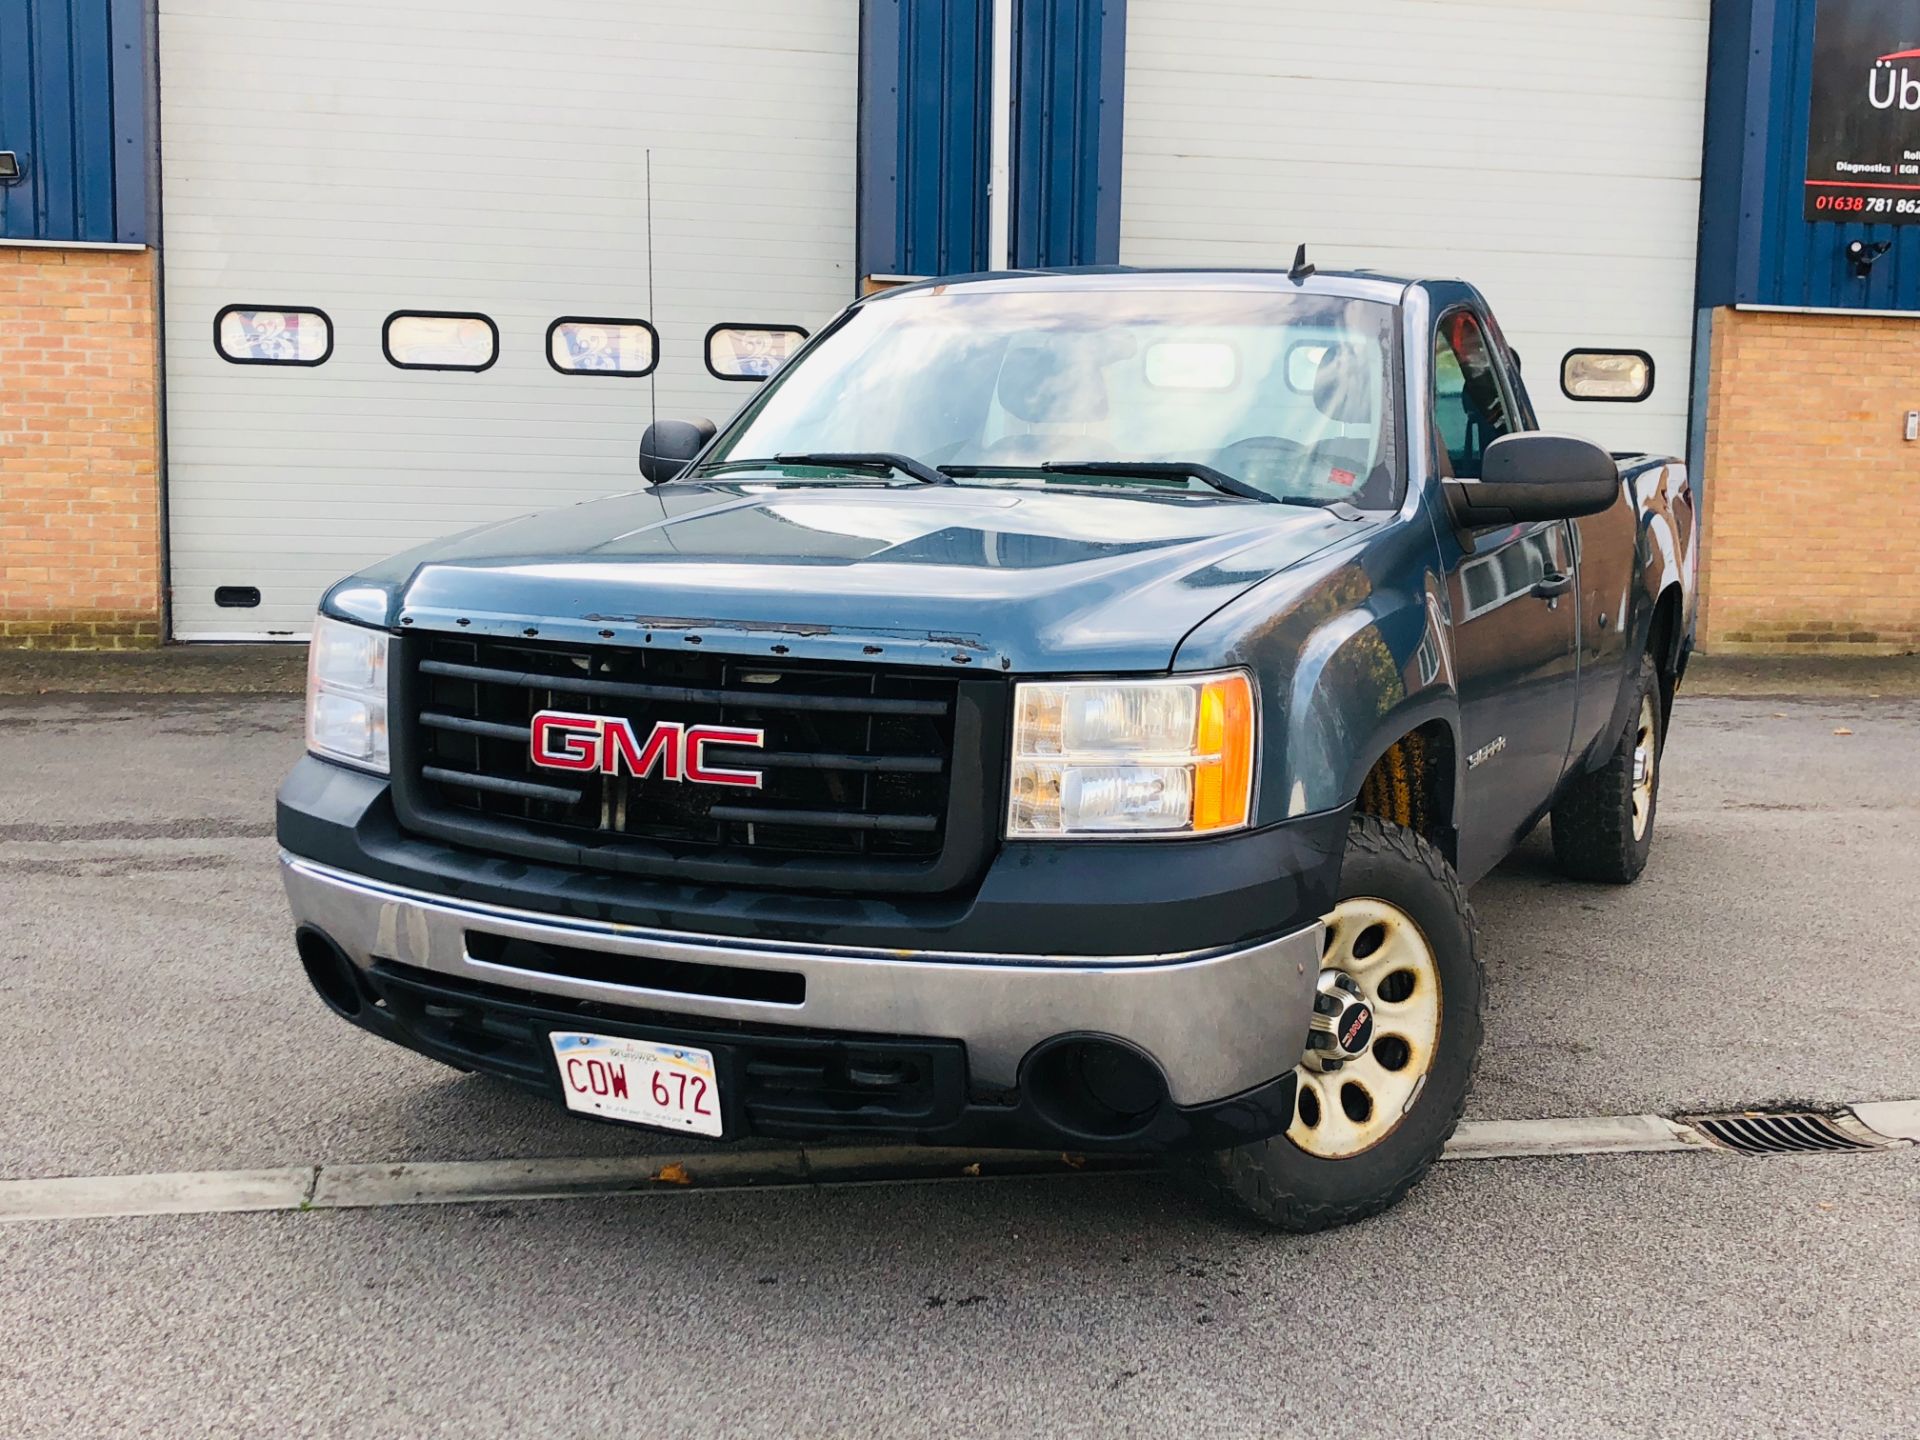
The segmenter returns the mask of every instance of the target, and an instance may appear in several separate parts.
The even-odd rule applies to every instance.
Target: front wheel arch
[[[1459,752],[1456,733],[1450,719],[1435,716],[1408,727],[1392,739],[1382,739],[1363,753],[1368,756],[1351,788],[1355,814],[1370,815],[1419,835],[1437,848],[1450,864],[1457,864],[1457,808],[1460,791]]]

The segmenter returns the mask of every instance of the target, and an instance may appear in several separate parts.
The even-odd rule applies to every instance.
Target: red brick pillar
[[[153,251],[0,245],[0,646],[43,648],[124,648],[159,644],[162,618],[155,259]]]
[[[1704,537],[1699,645],[1707,652],[1898,653],[1920,649],[1920,442],[1904,439],[1905,414],[1920,409],[1920,319],[1850,315],[1722,310],[1715,314],[1706,444]]]

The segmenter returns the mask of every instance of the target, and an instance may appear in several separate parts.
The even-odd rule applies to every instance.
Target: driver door
[[[1577,695],[1578,588],[1569,524],[1555,521],[1483,529],[1462,537],[1442,524],[1440,538],[1447,574],[1466,772],[1459,816],[1459,866],[1464,879],[1476,878],[1499,861],[1546,812],[1568,757]],[[1432,430],[1441,474],[1477,479],[1485,449],[1495,439],[1518,428],[1518,408],[1480,316],[1463,306],[1440,315],[1433,338]]]

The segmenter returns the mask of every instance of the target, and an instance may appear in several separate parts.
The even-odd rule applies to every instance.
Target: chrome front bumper
[[[855,949],[637,928],[465,901],[373,881],[281,852],[282,876],[297,924],[322,930],[364,971],[378,958],[521,991],[685,1014],[822,1030],[961,1040],[976,1086],[1013,1088],[1023,1059],[1035,1046],[1060,1034],[1098,1034],[1130,1041],[1159,1063],[1176,1106],[1200,1105],[1238,1094],[1287,1073],[1303,1053],[1321,955],[1322,927],[1317,923],[1247,948],[1125,957],[1026,956]],[[607,954],[799,974],[805,981],[804,998],[795,1003],[737,999],[583,979],[478,960],[469,952],[468,935],[473,932]]]

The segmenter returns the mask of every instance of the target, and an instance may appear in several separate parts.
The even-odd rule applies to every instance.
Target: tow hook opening
[[[318,995],[335,1013],[347,1018],[357,1015],[364,1003],[361,989],[355,977],[353,965],[339,945],[321,930],[304,925],[296,931],[296,945],[303,968],[310,983]]]
[[[1103,1139],[1119,1139],[1143,1130],[1167,1098],[1166,1082],[1155,1062],[1131,1044],[1101,1036],[1074,1036],[1049,1040],[1030,1054],[1023,1068],[1022,1088],[1034,1109],[1053,1125],[1070,1132]]]

